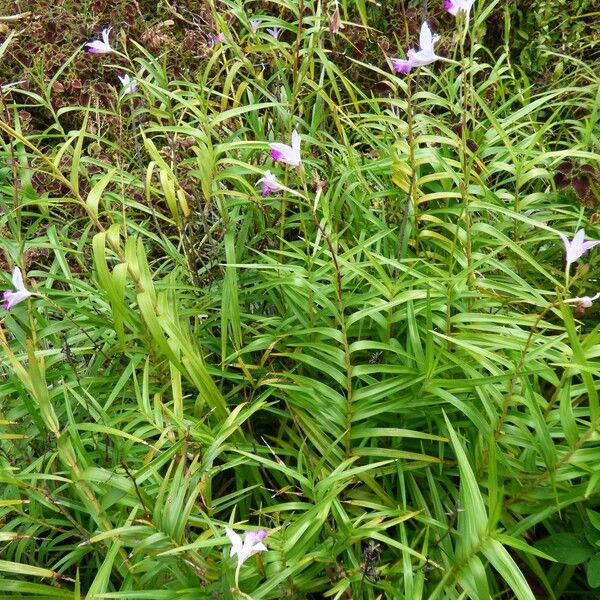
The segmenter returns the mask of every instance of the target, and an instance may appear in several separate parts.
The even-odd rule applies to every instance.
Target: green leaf
[[[487,515],[484,501],[468,458],[447,416],[444,415],[450,438],[459,466],[460,480],[460,492],[462,512],[459,513],[459,523],[460,547],[464,553],[468,553],[472,547],[477,546],[486,533],[487,525]]]
[[[100,179],[95,184],[88,194],[86,199],[86,203],[94,216],[98,218],[98,208],[100,200],[105,189],[108,184],[113,178],[117,170],[116,168],[112,168]]]
[[[600,531],[600,513],[596,511],[587,508],[586,512],[590,521],[590,522],[594,527],[595,528]]]
[[[588,583],[591,588],[596,588],[600,587],[600,553],[597,553],[590,559],[586,566],[586,570],[587,578]]]
[[[584,538],[570,533],[558,533],[539,540],[535,545],[536,548],[546,553],[556,559],[560,563],[568,565],[578,565],[586,561],[594,552],[594,551]]]
[[[504,546],[499,542],[492,538],[488,538],[480,548],[489,561],[511,588],[519,600],[535,600],[535,597],[521,571]]]
[[[52,570],[35,566],[8,561],[4,560],[0,560],[0,572],[31,576],[36,577],[49,578],[53,579],[58,575]]]

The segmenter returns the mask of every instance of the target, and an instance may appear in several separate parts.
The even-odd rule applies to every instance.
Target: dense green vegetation
[[[475,2],[468,19],[436,5],[351,0],[136,2],[0,2],[1,22],[0,264],[3,290],[11,290],[0,313],[0,598],[162,600],[214,598],[295,599],[509,600],[597,598],[600,593],[600,402],[599,247],[570,247],[576,232],[585,228],[585,240],[600,240],[600,78],[593,2],[560,4],[561,21],[539,1],[523,3]],[[440,34],[434,62],[398,74],[391,59],[411,57],[424,19]],[[269,144],[289,144],[294,130],[300,135],[300,166],[283,163]],[[89,53],[84,46],[108,27],[112,53]],[[270,193],[260,194],[267,171],[275,175]],[[127,74],[137,90],[119,82]],[[24,283],[10,281],[16,267]]]

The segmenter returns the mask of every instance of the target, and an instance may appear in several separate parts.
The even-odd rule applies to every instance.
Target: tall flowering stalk
[[[462,179],[459,186],[462,202],[461,220],[463,218],[466,233],[465,254],[467,261],[467,281],[469,289],[472,289],[475,283],[475,275],[472,266],[472,222],[470,210],[469,189],[471,166],[471,161],[468,156],[468,120],[471,109],[471,92],[473,88],[473,71],[472,67],[473,57],[473,49],[472,38],[468,57],[465,51],[466,36],[469,31],[468,13],[466,9],[468,2],[462,2],[459,10],[452,14],[456,14],[459,28],[461,29],[459,47],[462,76],[462,101],[460,133],[459,155],[462,172]],[[473,299],[470,295],[467,301],[470,311]]]

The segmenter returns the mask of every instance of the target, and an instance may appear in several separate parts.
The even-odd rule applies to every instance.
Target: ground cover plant
[[[600,79],[594,45],[598,32],[581,2],[556,33],[547,14],[539,46],[515,42],[530,25],[525,7],[467,0],[410,4],[355,1],[82,2],[77,14],[69,2],[56,3],[49,17],[41,2],[2,2],[2,36],[0,227],[3,304],[0,320],[0,598],[164,599],[237,598],[475,599],[597,598],[600,592],[599,327]],[[47,67],[24,51],[36,33],[49,33]],[[590,26],[577,49],[556,47],[584,23]]]

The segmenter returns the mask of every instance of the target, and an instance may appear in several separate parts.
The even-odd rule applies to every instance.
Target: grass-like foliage
[[[215,27],[211,52],[184,76],[172,77],[170,57],[111,30],[114,53],[94,55],[105,71],[127,68],[138,90],[113,89],[111,102],[58,106],[52,101],[64,70],[56,70],[45,83],[2,87],[0,199],[2,289],[11,290],[12,269],[19,267],[28,296],[0,313],[0,593],[1,599],[360,599],[451,600],[597,598],[600,582],[600,342],[597,247],[566,256],[563,241],[585,227],[587,240],[600,239],[596,206],[600,188],[600,78],[593,64],[563,56],[563,78],[529,81],[526,64],[514,62],[507,44],[488,50],[482,43],[485,23],[504,14],[508,41],[511,14],[496,2],[479,2],[455,18],[436,5],[442,60],[397,76],[383,47],[378,64],[364,59],[352,32],[383,44],[368,15],[382,10],[363,0],[252,2],[229,0],[207,6]],[[269,143],[289,143],[293,129],[301,135],[299,168],[271,159]],[[262,197],[257,181],[270,169],[279,189]],[[192,13],[169,1],[170,16],[196,26]],[[388,42],[400,49],[418,46],[414,32]],[[20,43],[15,31],[5,38],[0,54]]]

